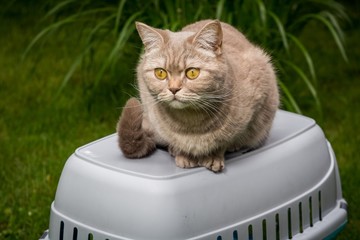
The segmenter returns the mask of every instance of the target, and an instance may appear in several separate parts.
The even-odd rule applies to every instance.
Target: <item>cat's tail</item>
[[[143,110],[140,102],[135,98],[130,98],[127,102],[124,108],[121,116],[118,122],[117,126],[118,140],[119,146],[123,153],[127,158],[140,158],[146,156],[154,151],[156,147],[155,141],[153,135],[153,133],[149,131],[142,128]]]

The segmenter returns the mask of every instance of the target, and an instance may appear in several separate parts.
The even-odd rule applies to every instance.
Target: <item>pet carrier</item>
[[[310,118],[279,110],[276,115],[270,135],[264,147],[251,151],[230,153],[226,155],[226,167],[223,172],[216,174],[204,168],[183,169],[176,167],[174,160],[165,150],[157,149],[150,157],[134,160],[126,159],[118,148],[116,134],[112,135],[78,148],[66,163],[59,181],[55,199],[51,206],[49,230],[44,233],[41,239],[62,240],[108,240],[131,239],[159,240],[192,239],[233,240],[256,239],[333,239],[347,223],[347,204],[343,198],[336,159],[331,147],[319,126]]]

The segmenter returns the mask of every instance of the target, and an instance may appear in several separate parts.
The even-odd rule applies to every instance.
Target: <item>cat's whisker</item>
[[[217,109],[219,108],[212,106],[214,105],[209,104],[209,105],[202,109],[209,115],[210,118],[214,120],[216,126],[217,124],[221,125],[225,122],[232,122],[228,120],[232,120],[228,117],[228,114],[223,112],[224,111]],[[222,134],[224,136],[229,136],[231,133],[227,130],[223,129]]]
[[[227,112],[223,112],[223,111],[218,105],[208,101],[202,100],[204,101],[199,101],[201,109],[206,112],[209,116],[210,118],[214,118],[217,120],[215,121],[220,123],[221,122],[225,120],[223,119],[228,119],[228,115]]]

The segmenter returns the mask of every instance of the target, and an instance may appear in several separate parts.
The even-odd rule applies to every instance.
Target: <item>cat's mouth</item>
[[[189,103],[186,101],[185,101],[178,96],[174,95],[172,100],[170,101],[169,102],[169,106],[176,109],[183,109],[189,107]]]
[[[176,109],[182,109],[192,107],[193,105],[192,100],[194,99],[189,99],[181,94],[168,94],[164,96],[165,95],[160,94],[159,96],[158,94],[158,100],[171,108]]]
[[[188,104],[187,103],[175,98],[173,100],[169,102],[169,106],[176,109],[182,109],[188,107]]]

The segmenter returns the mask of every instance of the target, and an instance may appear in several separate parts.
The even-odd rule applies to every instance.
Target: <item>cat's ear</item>
[[[221,54],[221,50],[223,35],[221,25],[219,21],[217,19],[206,24],[194,37],[192,42],[199,47],[204,49],[213,51],[216,55]]]
[[[145,24],[140,22],[136,22],[136,28],[142,41],[144,45],[146,50],[148,51],[152,50],[156,48],[160,48],[160,47],[164,42],[164,38],[161,33],[161,31],[162,30],[153,28]]]

